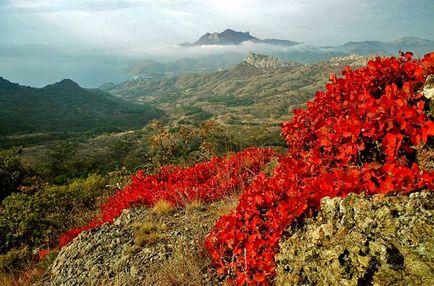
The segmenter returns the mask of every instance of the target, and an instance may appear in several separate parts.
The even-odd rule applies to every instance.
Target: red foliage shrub
[[[271,160],[275,153],[271,148],[250,148],[240,152],[224,158],[213,158],[210,162],[201,163],[189,168],[183,168],[175,166],[166,166],[162,168],[160,173],[152,175],[145,175],[141,170],[132,178],[133,182],[110,198],[101,207],[100,214],[88,225],[68,231],[61,235],[59,239],[59,246],[63,247],[82,232],[102,225],[107,222],[111,223],[125,209],[140,205],[153,206],[158,200],[164,200],[177,206],[182,206],[194,200],[208,202],[220,199],[234,192],[242,191],[267,163]]]
[[[271,177],[259,174],[241,196],[239,205],[232,213],[221,218],[207,238],[205,244],[219,273],[235,285],[267,285],[271,283],[275,270],[274,256],[283,233],[288,226],[303,214],[318,210],[321,198],[327,196],[331,197],[364,192],[368,194],[397,192],[406,193],[422,189],[434,189],[434,172],[429,173],[420,170],[415,160],[414,147],[434,136],[434,122],[425,115],[425,99],[418,91],[428,75],[434,73],[434,53],[426,55],[423,60],[413,60],[410,52],[395,58],[378,58],[369,62],[367,66],[354,71],[348,67],[343,71],[344,79],[332,75],[325,91],[317,93],[315,99],[307,104],[307,110],[296,110],[292,120],[283,124],[282,133],[288,144],[288,151],[280,160]]]
[[[49,249],[40,249],[38,252],[38,261],[40,261],[44,260],[45,257],[50,254],[51,250]]]

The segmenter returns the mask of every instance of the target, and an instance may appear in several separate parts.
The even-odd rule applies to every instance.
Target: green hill
[[[0,139],[28,136],[35,136],[48,133],[69,133],[80,132],[99,133],[109,131],[120,131],[128,129],[139,128],[145,126],[149,120],[160,117],[163,112],[146,104],[136,104],[114,97],[99,90],[81,88],[78,84],[68,79],[42,88],[31,88],[10,82],[0,77]]]

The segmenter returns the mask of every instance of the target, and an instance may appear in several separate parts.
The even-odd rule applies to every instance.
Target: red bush
[[[194,200],[208,202],[220,199],[234,192],[240,192],[247,186],[252,179],[274,156],[274,150],[267,148],[250,148],[225,158],[213,158],[210,162],[201,163],[189,168],[183,168],[175,166],[166,166],[162,168],[160,173],[152,175],[145,175],[141,170],[132,178],[133,182],[110,198],[101,207],[100,214],[91,222],[85,226],[71,230],[61,235],[59,239],[59,246],[63,247],[82,232],[102,225],[106,222],[110,223],[126,209],[139,205],[152,206],[159,200],[165,200],[177,206],[181,206]]]
[[[235,285],[267,285],[271,283],[275,270],[274,256],[278,249],[278,244],[284,231],[294,220],[319,208],[321,197],[346,196],[349,192],[370,194],[396,192],[407,193],[422,189],[434,189],[434,172],[429,173],[420,170],[415,160],[414,147],[434,136],[434,122],[425,115],[425,100],[418,91],[428,75],[434,73],[434,54],[426,55],[423,60],[413,60],[410,52],[395,58],[378,58],[369,62],[367,66],[354,71],[348,67],[343,71],[344,79],[332,75],[325,91],[317,93],[315,99],[307,104],[307,110],[296,110],[292,120],[283,124],[282,133],[288,144],[288,151],[280,160],[271,177],[267,178],[264,174],[259,174],[241,196],[239,205],[232,213],[219,219],[213,231],[208,235],[205,244],[219,273]]]
[[[49,249],[40,249],[38,252],[38,261],[40,261],[44,260],[46,256],[50,254],[51,250]]]

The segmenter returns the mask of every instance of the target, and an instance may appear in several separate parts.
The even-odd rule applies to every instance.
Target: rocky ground
[[[210,262],[206,252],[202,247],[203,238],[209,231],[218,217],[230,211],[236,204],[232,201],[223,201],[206,206],[199,203],[193,203],[185,209],[167,210],[158,210],[143,208],[127,210],[112,224],[107,224],[98,229],[83,233],[67,246],[63,248],[39,285],[99,285],[192,285],[220,285],[214,274],[209,268]]]
[[[416,285],[434,285],[434,192],[422,192],[408,195],[391,196],[377,195],[370,197],[351,195],[344,199],[338,198],[331,199],[327,198],[322,199],[321,211],[316,219],[309,220],[302,226],[290,228],[288,237],[280,243],[280,253],[277,257],[278,270],[277,285]]]

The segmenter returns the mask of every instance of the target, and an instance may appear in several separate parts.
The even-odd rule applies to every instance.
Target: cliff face
[[[434,192],[422,192],[405,195],[393,196],[377,195],[369,197],[350,195],[346,198],[323,198],[319,215],[316,219],[308,220],[303,227],[289,229],[290,235],[280,243],[281,252],[277,257],[277,285],[434,285]]]

